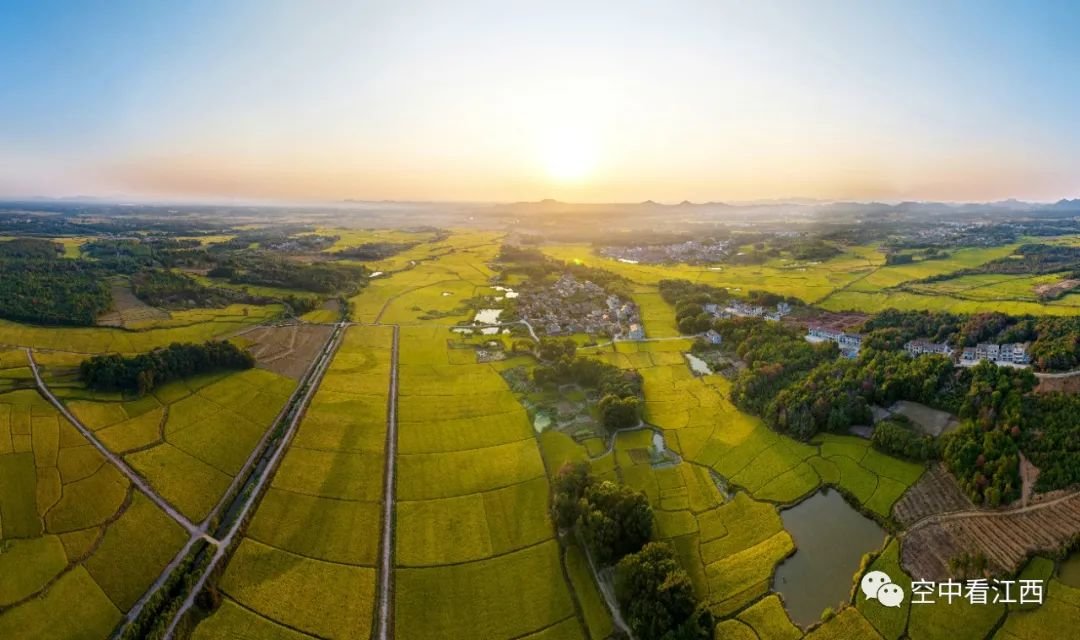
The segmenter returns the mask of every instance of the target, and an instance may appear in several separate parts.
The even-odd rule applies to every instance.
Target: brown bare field
[[[949,577],[948,561],[962,554],[982,554],[987,560],[987,569],[994,574],[1015,573],[1032,554],[1057,551],[1069,543],[1080,529],[1080,492],[1045,494],[1040,501],[1028,506],[1002,510],[975,510],[931,516],[919,521],[902,536],[901,564],[909,575],[922,580],[942,580]]]
[[[283,326],[259,326],[235,336],[245,345],[256,359],[257,367],[299,380],[332,331],[332,327],[325,325],[290,324]]]
[[[1054,377],[1049,377],[1037,375],[1039,381],[1034,390],[1038,393],[1049,393],[1053,392],[1072,393],[1080,393],[1080,373],[1075,375]]]
[[[1054,283],[1044,284],[1035,286],[1033,290],[1040,299],[1047,300],[1053,300],[1071,291],[1080,285],[1080,279],[1067,279]]]
[[[939,463],[931,466],[918,482],[909,489],[894,505],[892,515],[905,528],[928,517],[945,513],[970,510],[975,507],[959,488],[954,479]]]
[[[134,295],[127,280],[117,278],[110,281],[110,285],[113,304],[112,309],[98,318],[98,324],[103,326],[128,327],[133,323],[137,323],[171,318],[170,314],[164,310],[148,305]]]

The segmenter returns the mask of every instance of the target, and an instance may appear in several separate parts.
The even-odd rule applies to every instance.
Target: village
[[[1026,368],[1030,366],[1030,357],[1027,344],[1021,343],[998,344],[984,343],[958,350],[945,343],[935,343],[925,340],[911,340],[904,345],[904,350],[909,356],[916,357],[927,354],[944,356],[957,361],[960,366],[970,367],[987,360],[999,366]],[[844,357],[853,358],[857,356],[862,344],[863,336],[821,326],[811,325],[805,337],[808,342],[835,342]]]
[[[710,264],[724,261],[729,255],[730,241],[704,241],[690,240],[682,243],[660,245],[608,246],[600,249],[601,255],[632,264],[673,264],[677,263],[694,264]]]
[[[571,274],[564,274],[550,286],[538,288],[524,288],[515,302],[517,315],[532,326],[539,333],[551,336],[579,334],[602,335],[624,340],[642,340],[645,336],[637,305],[608,292],[598,285],[588,280],[579,280]]]

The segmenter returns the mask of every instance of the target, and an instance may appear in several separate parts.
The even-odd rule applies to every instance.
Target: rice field
[[[673,322],[661,309],[663,301],[655,302],[655,286],[661,279],[683,279],[725,288],[734,293],[761,290],[797,298],[830,311],[854,311],[872,313],[891,308],[906,310],[930,309],[960,313],[999,311],[1016,314],[1053,315],[1074,315],[1080,307],[1080,293],[1070,293],[1055,301],[1038,302],[1032,287],[1061,279],[1060,275],[1042,276],[970,275],[932,283],[905,285],[915,281],[975,267],[1010,254],[1021,242],[997,247],[954,249],[945,259],[920,261],[904,265],[884,265],[884,256],[875,246],[845,246],[844,253],[826,261],[801,263],[779,258],[760,265],[725,265],[707,266],[630,264],[596,255],[589,245],[550,245],[543,248],[545,253],[555,258],[605,269],[620,274],[635,284],[634,299],[641,306],[643,323],[650,338],[673,335]]]
[[[395,625],[398,638],[463,637],[505,638],[526,637],[584,638],[584,627],[578,619],[561,564],[561,555],[547,511],[549,488],[545,468],[527,415],[493,365],[466,361],[453,365],[447,341],[451,335],[445,328],[416,326],[401,328],[397,532],[396,550]]]
[[[123,456],[131,467],[146,478],[157,492],[194,522],[203,520],[223,496],[259,441],[278,415],[295,387],[296,381],[260,368],[240,372],[212,374],[168,383],[142,398],[128,402],[81,398],[73,394],[65,399],[67,407],[112,451]]]
[[[274,318],[282,312],[280,305],[257,306],[249,305],[233,305],[220,309],[199,309],[174,312],[168,320],[156,320],[145,323],[135,323],[128,329],[105,327],[77,328],[32,326],[8,321],[0,321],[0,344],[11,346],[86,354],[111,353],[133,354],[144,352],[176,342],[204,342]]]
[[[147,498],[134,490],[125,478],[33,389],[0,393],[0,607],[0,638],[106,638],[187,540],[186,532]]]
[[[231,637],[257,631],[258,637],[289,638],[317,636],[327,638],[369,638],[375,601],[376,556],[379,543],[387,397],[389,387],[391,330],[386,327],[351,327],[347,333],[284,458],[219,584],[226,598],[223,605],[197,627],[194,638]]]

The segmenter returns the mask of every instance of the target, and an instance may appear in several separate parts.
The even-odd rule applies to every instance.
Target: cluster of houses
[[[848,358],[855,358],[860,351],[863,338],[860,334],[854,334],[821,326],[813,325],[809,327],[808,332],[805,338],[808,342],[816,343],[821,342],[835,342],[840,349],[841,355]]]
[[[959,356],[959,364],[963,366],[973,366],[983,361],[989,361],[999,365],[1027,367],[1030,363],[1031,359],[1026,343],[1009,343],[1005,344],[981,343],[973,347],[966,347],[961,350]],[[912,340],[905,345],[905,351],[912,356],[927,354],[943,355],[952,358],[956,356],[956,350],[944,343],[934,343],[923,340]]]
[[[671,263],[704,264],[721,262],[728,256],[730,243],[726,241],[714,241],[704,242],[693,240],[680,243],[661,245],[623,246],[609,246],[601,249],[600,254],[628,263],[662,264]]]
[[[564,274],[550,287],[522,291],[516,301],[517,313],[538,331],[547,335],[569,335],[577,333],[586,333],[596,335],[608,335],[616,339],[640,340],[645,338],[638,307],[633,303],[607,293],[602,287],[588,280],[579,280],[570,274]]]
[[[752,305],[739,301],[735,301],[723,308],[717,304],[704,304],[704,310],[715,317],[723,319],[734,317],[755,317],[775,321],[779,321],[791,312],[791,306],[785,302],[778,303],[775,309],[771,311],[760,305]]]

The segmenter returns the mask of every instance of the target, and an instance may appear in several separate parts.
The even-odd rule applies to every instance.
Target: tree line
[[[199,374],[225,370],[240,370],[253,368],[256,360],[250,353],[227,341],[208,341],[202,344],[188,343],[177,343],[142,354],[128,357],[117,354],[96,355],[80,363],[80,377],[90,389],[102,391],[119,391],[132,394],[142,395],[167,382]]]
[[[560,530],[573,532],[584,545],[598,566],[615,566],[615,591],[620,609],[633,634],[641,640],[711,640],[713,632],[713,617],[707,607],[697,599],[691,580],[669,544],[651,541],[654,531],[654,515],[647,496],[629,487],[593,476],[588,463],[568,463],[561,468],[553,483],[552,516]]]
[[[954,475],[959,485],[977,503],[995,506],[1014,500],[1020,492],[1019,455],[1022,449],[1041,462],[1047,475],[1039,487],[1055,488],[1080,481],[1080,439],[1068,425],[1075,424],[1075,408],[1067,399],[1034,397],[1035,376],[1029,370],[1004,367],[985,362],[973,367],[956,367],[950,358],[933,355],[910,357],[899,348],[909,337],[905,332],[951,329],[973,341],[1010,325],[994,314],[964,317],[945,314],[886,312],[868,321],[863,327],[870,330],[856,359],[840,358],[834,343],[808,344],[799,330],[759,319],[737,318],[711,321],[711,327],[723,336],[723,347],[745,363],[732,385],[731,400],[741,409],[760,416],[774,430],[804,441],[820,432],[847,433],[852,426],[873,424],[872,406],[888,406],[899,400],[909,400],[959,415],[964,425],[936,440],[919,431],[908,421],[898,418],[877,423],[871,442],[875,448],[889,454],[918,461],[940,458]],[[677,310],[695,304],[702,291],[680,285],[685,298],[670,296]]]

